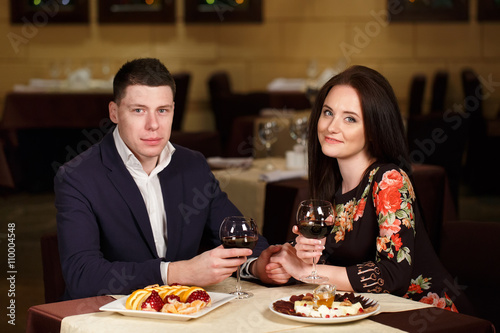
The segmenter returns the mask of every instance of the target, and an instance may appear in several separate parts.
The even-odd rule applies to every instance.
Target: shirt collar
[[[131,168],[136,170],[141,169],[144,173],[141,163],[127,146],[119,134],[118,125],[117,125],[113,132],[113,136],[117,150],[122,160],[127,168]],[[167,144],[162,151],[159,158],[159,162],[155,168],[151,173],[150,176],[154,175],[160,172],[170,163],[172,155],[175,151],[174,146],[168,140]]]

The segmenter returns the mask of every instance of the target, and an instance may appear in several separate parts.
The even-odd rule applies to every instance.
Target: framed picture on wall
[[[175,0],[100,0],[98,3],[98,19],[99,23],[171,23],[175,22]]]
[[[184,0],[185,12],[185,21],[189,23],[258,23],[262,22],[262,0]]]
[[[478,0],[478,12],[477,10],[478,16],[477,15],[478,21],[500,21],[500,0]]]
[[[88,0],[10,0],[10,20],[12,24],[27,24],[29,23],[38,26],[54,23],[85,23],[89,21],[89,5]]]
[[[416,0],[412,1],[406,0],[388,0],[387,3],[388,17],[390,22],[438,22],[461,21],[468,21],[469,17],[469,0],[429,0],[425,1],[421,0]]]

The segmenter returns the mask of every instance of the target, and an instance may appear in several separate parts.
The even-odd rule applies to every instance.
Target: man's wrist
[[[160,265],[160,271],[162,280],[164,285],[168,285],[168,270],[170,262],[161,262]]]
[[[258,277],[254,275],[254,274],[252,271],[253,263],[259,258],[255,257],[253,258],[249,258],[245,263],[241,265],[240,272],[240,276],[243,278],[249,278],[258,279]]]

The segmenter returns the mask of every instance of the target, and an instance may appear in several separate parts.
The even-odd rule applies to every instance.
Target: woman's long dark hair
[[[337,160],[323,154],[318,138],[317,127],[325,99],[332,88],[337,85],[348,85],[356,90],[360,100],[363,117],[363,121],[368,152],[379,163],[395,163],[408,173],[409,159],[408,149],[403,122],[398,103],[392,88],[387,79],[375,70],[362,66],[352,66],[333,77],[320,89],[313,107],[309,123],[308,157],[310,193],[313,198],[323,199],[332,201],[342,179]]]

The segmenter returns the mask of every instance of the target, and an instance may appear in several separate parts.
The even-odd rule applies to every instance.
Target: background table
[[[0,123],[0,186],[15,187],[19,189],[40,190],[48,190],[53,188],[53,178],[58,167],[99,141],[114,125],[109,118],[108,104],[113,100],[113,93],[89,91],[71,92],[15,92],[7,94],[2,117]],[[220,155],[220,140],[217,132],[183,132],[179,130],[172,130],[170,141],[201,152],[207,157]],[[180,104],[174,116],[174,123],[182,119],[183,112]]]
[[[0,159],[5,159],[4,168],[0,168],[0,183],[4,185],[12,184],[17,187],[38,190],[52,188],[52,180],[59,165],[67,161],[97,142],[112,126],[108,113],[108,104],[114,98],[111,93],[84,92],[38,93],[32,92],[26,93],[14,92],[7,94],[0,126]]]

